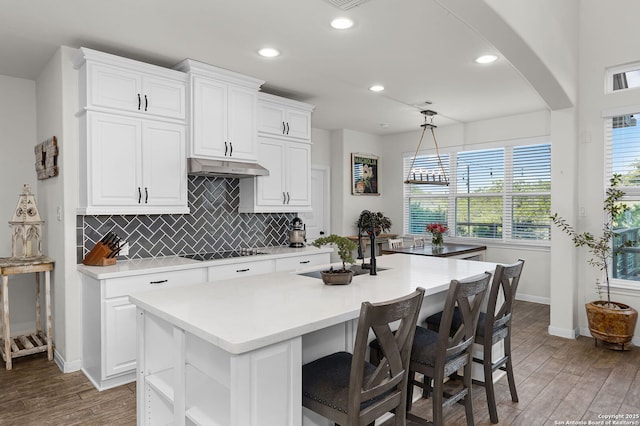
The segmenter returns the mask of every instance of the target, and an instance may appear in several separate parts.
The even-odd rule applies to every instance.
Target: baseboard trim
[[[571,339],[576,339],[581,333],[581,329],[566,329],[558,327],[550,326],[548,328],[548,333],[551,335]]]
[[[81,370],[81,360],[70,362],[66,362],[59,352],[54,349],[54,361],[60,370],[64,373],[69,373]]]
[[[523,294],[519,294],[516,296],[516,300],[527,301],[525,302],[530,302],[547,305],[550,305],[550,298],[548,297],[544,297],[531,295]]]

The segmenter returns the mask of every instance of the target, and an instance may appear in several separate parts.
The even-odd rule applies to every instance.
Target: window
[[[639,241],[640,221],[640,129],[634,114],[616,116],[605,118],[605,125],[607,185],[612,174],[616,173],[622,175],[622,183],[620,187],[625,193],[623,201],[629,207],[628,211],[614,221],[614,231],[612,265],[612,278],[626,280],[640,281],[640,249],[636,247],[620,247],[625,241]]]
[[[414,184],[405,186],[404,192],[405,210],[405,234],[424,234],[427,223],[438,222],[448,225],[450,236],[461,238],[488,239],[503,241],[542,241],[550,239],[550,144],[544,143],[465,151],[451,152],[441,156],[450,183],[449,187]],[[421,154],[415,159],[414,170],[437,169],[437,156],[433,154]],[[404,157],[405,176],[409,174],[413,156]]]
[[[606,92],[610,93],[622,90],[631,89],[640,87],[640,63],[615,67],[607,70],[606,75]]]

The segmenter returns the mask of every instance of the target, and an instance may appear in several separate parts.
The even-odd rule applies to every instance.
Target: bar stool
[[[524,264],[524,260],[520,259],[515,263],[510,265],[497,265],[488,299],[486,313],[480,313],[476,334],[475,343],[483,346],[483,359],[473,358],[473,362],[483,364],[484,381],[473,380],[475,384],[479,384],[485,387],[491,423],[498,423],[498,419],[493,380],[493,372],[499,369],[506,372],[511,396],[513,402],[518,402],[518,398],[514,378],[511,353],[511,320],[517,288]],[[425,322],[430,329],[438,330],[442,323],[442,311],[427,318]],[[504,356],[494,362],[492,358],[493,344],[504,341]],[[460,317],[459,312],[455,312],[451,328],[445,325],[445,329],[449,328],[452,334]],[[504,302],[497,308],[498,296],[501,292],[504,297]]]
[[[443,408],[462,400],[464,401],[467,424],[474,425],[471,392],[471,364],[472,350],[478,319],[491,276],[489,272],[483,274],[462,280],[452,280],[447,294],[442,323],[447,328],[439,333],[416,325],[416,328],[409,367],[409,379],[407,395],[407,418],[424,424],[443,425]],[[411,413],[413,390],[414,385],[427,390],[426,395],[432,394],[433,414],[433,422],[428,421]],[[464,367],[464,373],[461,385],[454,394],[444,396],[444,379]],[[376,340],[370,343],[372,364],[383,361],[378,358],[380,344]],[[451,326],[455,308],[458,308],[460,321],[452,338],[448,331]],[[421,373],[425,375],[424,382],[415,380],[415,373]]]
[[[353,354],[340,352],[329,355],[304,365],[302,371],[303,406],[343,426],[373,424],[378,417],[390,411],[395,413],[395,425],[405,425],[406,391],[407,387],[409,356],[412,345],[415,327],[425,290],[420,287],[409,295],[386,302],[373,304],[368,302],[362,302]],[[371,329],[381,343],[382,360],[377,367],[366,361],[367,340]],[[395,333],[391,330],[390,324],[400,321],[399,327]]]

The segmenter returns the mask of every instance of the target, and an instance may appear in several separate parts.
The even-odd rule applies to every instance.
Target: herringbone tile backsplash
[[[129,259],[144,258],[194,253],[211,252],[246,248],[287,245],[288,239],[288,231],[291,220],[295,217],[295,213],[255,214],[238,214],[239,196],[239,179],[197,176],[189,176],[188,186],[190,214],[176,215],[126,215],[78,216],[77,225],[77,255],[79,264],[84,257],[103,236],[111,230],[130,244]]]

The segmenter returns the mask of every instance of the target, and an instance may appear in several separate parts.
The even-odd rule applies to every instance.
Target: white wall
[[[580,51],[579,112],[578,129],[581,139],[578,148],[578,203],[586,209],[587,215],[576,224],[580,230],[588,230],[595,233],[600,231],[602,223],[602,206],[604,186],[604,138],[602,112],[608,109],[640,104],[640,90],[631,90],[609,94],[604,94],[604,77],[606,68],[617,65],[640,61],[640,52],[638,42],[637,18],[640,14],[640,3],[633,0],[618,0],[614,3],[617,13],[611,13],[611,3],[594,0],[581,0]],[[578,250],[577,279],[579,290],[578,296],[580,303],[597,299],[594,289],[595,278],[601,277],[599,273],[584,262],[589,258],[585,250]],[[640,310],[640,291],[626,291],[614,290],[612,298]],[[584,307],[578,310],[581,331],[587,333]],[[637,325],[634,343],[638,344],[640,340],[640,330]]]
[[[39,141],[36,137],[36,87],[34,81],[4,76],[0,76],[0,141],[0,201],[0,257],[11,257],[12,251],[10,222],[24,184],[29,184],[36,198],[37,207],[41,210],[40,196],[36,186],[34,147]],[[20,334],[35,329],[35,279],[33,274],[12,276],[9,280],[11,335]],[[49,219],[40,211],[44,221]]]
[[[71,57],[77,50],[62,46],[53,56],[37,78],[37,103],[38,115],[37,124],[38,140],[44,140],[54,135],[58,138],[59,156],[59,176],[38,182],[38,187],[41,198],[42,209],[49,221],[45,231],[45,253],[56,261],[52,283],[54,335],[56,361],[63,371],[74,371],[81,367],[82,343],[81,291],[79,275],[76,269],[76,215],[78,178],[77,174],[78,124],[75,115],[78,109],[77,74],[71,64]]]

